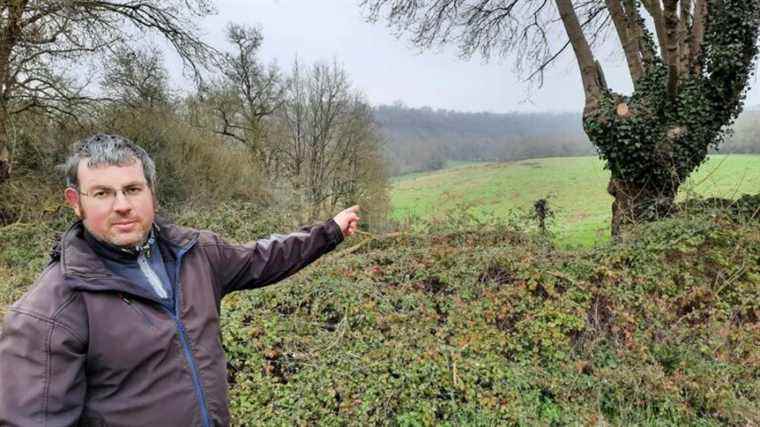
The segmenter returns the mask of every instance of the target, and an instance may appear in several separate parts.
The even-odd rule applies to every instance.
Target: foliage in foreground
[[[506,230],[454,231],[443,235],[401,237],[345,257],[333,256],[288,285],[230,297],[226,304],[224,340],[230,359],[233,411],[239,423],[385,423],[401,425],[527,423],[594,423],[604,420],[615,423],[729,424],[742,425],[758,422],[760,386],[760,229],[755,225],[743,225],[721,216],[710,219],[676,219],[645,227],[636,240],[583,252],[559,252]]]
[[[718,211],[646,225],[625,241],[582,251],[558,251],[543,241],[505,227],[483,224],[476,230],[462,225],[430,235],[410,234],[368,242],[350,254],[337,252],[284,284],[257,291],[233,294],[224,301],[223,342],[228,354],[232,412],[237,424],[327,424],[456,425],[613,423],[729,425],[753,425],[760,420],[760,228],[755,212],[738,220]],[[44,261],[46,227],[17,225],[0,229],[0,282],[12,284],[2,292],[2,304],[11,302]],[[186,213],[180,221],[213,228],[242,241],[272,230],[279,218],[240,210],[223,218],[205,213]],[[344,244],[342,250],[350,249],[357,241]]]

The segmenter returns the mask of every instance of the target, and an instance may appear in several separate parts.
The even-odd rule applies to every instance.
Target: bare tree
[[[760,24],[760,0],[376,0],[363,0],[372,20],[384,18],[400,33],[410,33],[414,43],[422,47],[454,42],[465,56],[479,52],[484,55],[515,53],[517,68],[532,78],[543,79],[544,70],[571,46],[578,64],[585,95],[584,129],[612,173],[607,191],[614,197],[612,231],[615,236],[623,223],[660,217],[672,211],[678,187],[704,160],[710,146],[718,146],[725,137],[724,129],[734,121],[741,109],[757,51],[758,31]],[[625,58],[634,88],[632,95],[615,94],[607,85],[602,67],[593,53],[613,28],[619,42],[618,49]]]
[[[104,74],[101,85],[109,98],[132,109],[143,108],[151,109],[169,104],[171,96],[169,92],[169,76],[163,64],[163,53],[155,47],[142,49],[115,49],[113,53],[107,57],[103,66]]]
[[[336,64],[317,63],[306,73],[296,61],[288,83],[283,106],[276,114],[276,133],[280,139],[273,148],[279,160],[276,169],[284,171],[284,176],[290,183],[297,197],[302,197],[310,219],[316,218],[326,210],[334,210],[340,203],[351,203],[360,200],[370,171],[380,177],[370,162],[382,162],[370,107],[351,87],[346,72]]]
[[[273,150],[277,165],[274,169],[278,174],[282,171],[283,175],[288,178],[296,193],[300,193],[303,186],[302,178],[306,165],[307,153],[306,149],[307,139],[307,129],[308,99],[305,74],[300,63],[297,59],[294,64],[286,86],[283,105],[278,111],[275,126],[278,142],[274,145]]]
[[[205,92],[218,118],[216,132],[239,141],[248,146],[259,156],[265,155],[267,151],[262,149],[264,126],[264,119],[274,113],[282,104],[285,87],[283,83],[280,71],[276,64],[263,65],[257,57],[263,38],[259,28],[231,24],[227,25],[227,40],[234,46],[234,50],[223,54],[220,63],[222,77]]]
[[[73,117],[72,107],[91,99],[83,93],[89,81],[78,81],[72,77],[74,70],[82,71],[82,61],[95,55],[120,49],[129,49],[132,39],[142,33],[152,33],[160,35],[176,50],[187,66],[194,70],[208,58],[211,50],[199,37],[193,21],[212,12],[208,0],[165,0],[160,2],[147,0],[97,1],[93,0],[3,0],[0,6],[0,184],[11,176],[8,129],[12,115],[24,112],[38,112],[44,114],[67,114]]]

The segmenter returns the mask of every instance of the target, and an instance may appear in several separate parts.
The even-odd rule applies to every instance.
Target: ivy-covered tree
[[[741,111],[758,46],[758,28],[760,24],[760,0],[369,0],[363,0],[372,20],[384,18],[401,33],[411,32],[413,42],[422,47],[455,42],[465,56],[478,52],[484,55],[516,53],[518,70],[531,70],[530,78],[543,79],[543,71],[563,52],[572,46],[579,67],[585,96],[584,129],[611,173],[608,191],[614,198],[612,209],[612,234],[616,235],[624,223],[658,218],[671,212],[679,186],[705,159],[709,148],[723,142],[726,130]],[[607,86],[603,70],[595,55],[611,27],[617,33],[619,50],[625,57],[634,89],[630,96],[615,92]],[[565,31],[557,30],[560,22]]]

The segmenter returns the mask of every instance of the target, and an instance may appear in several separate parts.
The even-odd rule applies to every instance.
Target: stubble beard
[[[116,247],[130,249],[146,241],[150,232],[151,224],[146,227],[145,228],[139,220],[137,224],[138,229],[127,235],[116,233],[110,233],[104,235],[91,229],[87,225],[85,211],[80,200],[78,203],[80,213],[79,217],[87,231],[98,240]],[[127,236],[139,233],[137,238],[133,239],[128,239],[125,243],[125,239]]]

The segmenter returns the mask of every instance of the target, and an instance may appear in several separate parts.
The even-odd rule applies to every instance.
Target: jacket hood
[[[53,245],[49,253],[50,263],[60,261],[62,250],[62,239],[63,233],[58,233],[56,237]]]

